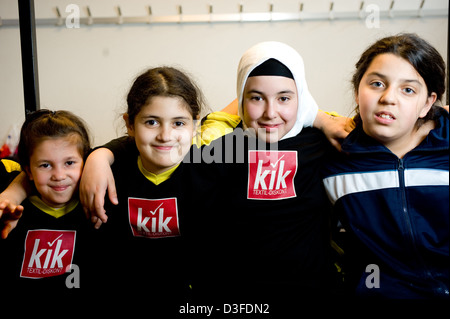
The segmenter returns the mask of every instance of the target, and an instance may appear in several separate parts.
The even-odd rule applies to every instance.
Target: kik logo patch
[[[270,200],[276,200],[290,198],[296,196],[294,184],[294,179],[297,169],[297,151],[249,151],[249,165],[248,190],[247,199]]]
[[[46,230],[29,230],[25,242],[25,251],[20,276],[28,278],[42,278],[60,275],[65,273],[69,268],[72,262],[74,252],[76,232],[72,231]]]
[[[129,212],[129,221],[133,235],[137,237],[159,238],[180,236],[178,215],[176,198],[160,199],[152,200],[150,199],[128,198]]]

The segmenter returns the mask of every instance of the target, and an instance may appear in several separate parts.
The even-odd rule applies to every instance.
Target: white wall
[[[401,32],[415,32],[432,43],[447,61],[447,29],[448,17],[398,18],[382,19],[379,28],[368,28],[364,20],[280,22],[168,24],[148,25],[82,25],[77,29],[53,26],[37,26],[38,64],[41,108],[72,110],[86,120],[94,136],[94,145],[102,144],[124,132],[120,115],[125,109],[125,97],[134,77],[146,68],[163,64],[181,67],[195,78],[203,90],[211,108],[217,110],[225,106],[235,98],[235,84],[236,68],[240,57],[247,48],[260,41],[273,40],[285,42],[297,49],[304,59],[308,84],[311,92],[322,109],[338,111],[341,115],[348,115],[354,107],[350,82],[353,67],[363,50],[377,38]],[[214,13],[233,13],[239,11],[239,4],[243,3],[245,12],[261,12],[269,10],[269,3],[273,3],[275,12],[298,11],[300,1],[284,0],[263,1],[251,0],[232,1],[218,0],[152,0],[117,0],[113,1],[95,0],[35,0],[36,18],[54,18],[56,5],[65,18],[65,7],[72,2],[81,8],[82,17],[86,16],[86,5],[90,7],[93,16],[115,16],[120,5],[123,16],[141,16],[146,14],[146,6],[150,4],[154,15],[177,14],[177,5],[182,4],[184,14],[207,14],[209,4],[214,5]],[[2,26],[0,30],[0,130],[1,146],[11,125],[20,124],[24,118],[24,110],[19,28]],[[18,19],[17,0],[0,0],[0,18],[5,19]],[[334,0],[334,11],[358,11],[361,1],[357,0]],[[330,1],[304,0],[304,11],[316,12],[329,10]],[[438,8],[448,14],[448,0],[427,0],[423,9]],[[419,8],[421,0],[396,0],[395,9]],[[391,0],[372,0],[383,10],[389,8]]]

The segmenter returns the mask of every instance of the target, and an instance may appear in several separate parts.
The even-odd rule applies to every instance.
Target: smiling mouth
[[[163,151],[169,151],[174,147],[172,146],[168,146],[157,145],[153,146],[155,149]]]
[[[51,186],[51,188],[55,191],[59,192],[64,191],[67,189],[68,189],[69,186]]]
[[[267,124],[259,123],[259,125],[260,127],[265,129],[265,130],[269,131],[273,130],[278,129],[278,126],[279,128],[280,124]]]
[[[381,112],[376,114],[374,114],[378,117],[382,119],[389,120],[394,120],[396,119],[392,114],[388,113]]]

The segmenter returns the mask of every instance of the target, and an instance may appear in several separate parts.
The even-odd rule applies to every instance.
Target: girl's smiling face
[[[418,119],[426,115],[436,99],[436,93],[431,93],[429,97],[427,87],[423,79],[409,62],[391,53],[384,53],[375,57],[364,74],[359,84],[356,100],[360,113],[365,133],[379,141],[393,151],[407,147],[413,140],[416,132],[415,125]]]
[[[244,121],[248,128],[253,128],[258,137],[268,143],[272,143],[277,142],[292,129],[296,122],[298,105],[298,98],[296,85],[294,80],[283,76],[254,76],[248,78],[244,88],[243,99]]]
[[[25,168],[30,178],[34,183],[37,190],[41,196],[42,201],[51,207],[56,208],[62,207],[68,203],[78,189],[78,183],[80,179],[84,162],[78,148],[78,142],[79,138],[76,134],[61,138],[51,138],[45,139],[38,143],[30,157],[30,166]]]
[[[124,116],[127,126],[129,135],[134,137],[138,149],[141,157],[142,163],[145,169],[155,174],[160,174],[179,164],[190,149],[195,127],[193,118],[186,103],[180,97],[155,96],[150,99],[149,103],[144,106],[136,116],[133,123],[129,123],[127,115]]]

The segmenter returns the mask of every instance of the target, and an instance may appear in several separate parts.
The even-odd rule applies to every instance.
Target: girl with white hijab
[[[295,82],[297,90],[297,109],[295,122],[291,129],[284,135],[279,138],[283,139],[295,136],[301,131],[303,127],[312,127],[318,111],[318,106],[308,90],[305,76],[303,60],[296,50],[284,43],[270,41],[272,42],[262,42],[255,45],[246,51],[242,57],[238,67],[237,84],[238,108],[238,113],[241,119],[245,120],[245,112],[243,107],[244,93],[244,89],[248,79],[254,71],[270,60],[277,60],[280,64],[272,63],[263,70],[257,73],[259,75],[278,76],[291,77]],[[248,128],[244,120],[244,128]]]
[[[322,131],[313,127],[319,108],[307,88],[302,58],[293,48],[283,43],[270,41],[254,45],[244,53],[238,65],[237,80],[238,113],[241,121],[233,132],[218,140],[218,145],[230,145],[232,140],[240,141],[239,134],[248,136],[243,164],[234,163],[228,166],[220,179],[227,191],[224,195],[230,201],[216,210],[219,215],[236,222],[228,227],[233,230],[233,236],[226,239],[234,249],[229,255],[235,262],[228,262],[228,282],[236,285],[242,293],[268,297],[275,302],[281,300],[287,305],[286,301],[303,297],[328,296],[332,273],[329,261],[329,235],[328,222],[330,207],[320,177],[322,162],[332,148]],[[252,147],[251,138],[267,142],[266,149]]]
[[[211,113],[202,121],[201,136],[202,144],[209,144],[212,140],[229,133],[240,124],[244,130],[248,130],[247,134],[256,134],[260,139],[270,143],[295,136],[300,133],[303,127],[315,127],[322,130],[331,144],[336,148],[340,150],[340,143],[354,127],[354,122],[345,117],[336,117],[319,110],[318,106],[308,89],[306,81],[303,59],[297,51],[285,43],[273,41],[269,41],[256,44],[247,50],[240,59],[237,74],[237,99],[232,102],[220,112]],[[295,95],[296,103],[289,103],[290,112],[287,119],[273,119],[274,114],[269,115],[270,119],[259,118],[262,123],[258,123],[258,118],[250,114],[251,108],[254,103],[247,103],[245,108],[244,91],[249,78],[256,75],[277,76],[280,82],[283,77],[292,79],[296,89]],[[289,122],[282,130],[272,127],[271,134],[266,134],[268,126],[258,125],[265,122],[281,124],[285,121]],[[260,118],[269,114],[263,114],[262,103],[259,103]],[[277,104],[285,111],[286,103]],[[269,98],[260,96],[261,101]],[[282,98],[283,94],[274,97]],[[277,82],[271,81],[271,85]],[[290,129],[285,130],[286,126]]]

